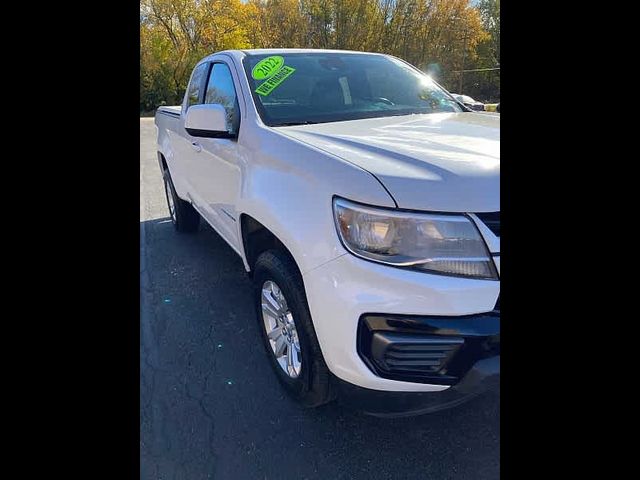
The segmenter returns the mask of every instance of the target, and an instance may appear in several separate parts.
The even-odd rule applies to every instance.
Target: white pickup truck
[[[223,51],[204,58],[195,66],[182,105],[159,108],[156,115],[158,160],[164,176],[169,211],[177,232],[195,232],[202,217],[240,256],[255,285],[257,316],[268,357],[285,388],[304,405],[317,406],[339,398],[370,414],[391,416],[423,413],[456,405],[499,383],[500,335],[500,197],[499,116],[471,112],[423,72],[403,61],[389,55],[327,50],[276,49]]]

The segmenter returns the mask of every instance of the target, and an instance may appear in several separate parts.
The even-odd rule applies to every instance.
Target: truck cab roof
[[[244,49],[240,50],[236,49],[225,50],[213,53],[200,61],[199,63],[210,61],[212,57],[219,55],[227,55],[238,60],[240,60],[246,56],[255,55],[272,55],[298,53],[332,53],[347,54],[370,55],[387,55],[382,53],[356,51],[331,49],[312,49],[290,48],[275,48],[273,49]]]

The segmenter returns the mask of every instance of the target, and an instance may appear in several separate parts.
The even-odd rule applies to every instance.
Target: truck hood
[[[480,113],[443,113],[379,118],[298,126],[278,127],[277,131],[337,156],[366,170],[375,176],[391,194],[400,208],[449,212],[487,212],[500,210],[499,195],[500,164],[499,143],[499,116]]]

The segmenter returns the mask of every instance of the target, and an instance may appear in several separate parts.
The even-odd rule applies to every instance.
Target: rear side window
[[[239,125],[239,110],[236,93],[231,73],[227,65],[222,63],[215,63],[208,80],[204,103],[207,104],[220,104],[225,108],[227,120],[227,130],[231,133],[237,133]]]
[[[187,109],[192,105],[201,103],[201,90],[203,82],[205,76],[207,71],[208,65],[207,63],[203,63],[195,68],[190,82],[188,90]]]

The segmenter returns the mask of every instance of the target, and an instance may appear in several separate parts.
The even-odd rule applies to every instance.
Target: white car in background
[[[485,111],[485,104],[476,100],[469,96],[452,93],[451,95],[457,100],[462,103],[467,107],[475,111]]]
[[[202,59],[194,69],[182,105],[157,109],[158,159],[163,173],[170,216],[178,232],[195,232],[201,219],[210,224],[241,258],[255,285],[255,303],[264,345],[273,368],[286,390],[306,406],[318,406],[338,397],[369,413],[380,415],[418,414],[452,406],[472,397],[499,380],[500,338],[500,116],[479,115],[454,102],[444,89],[408,63],[388,55],[326,50],[225,50]]]

